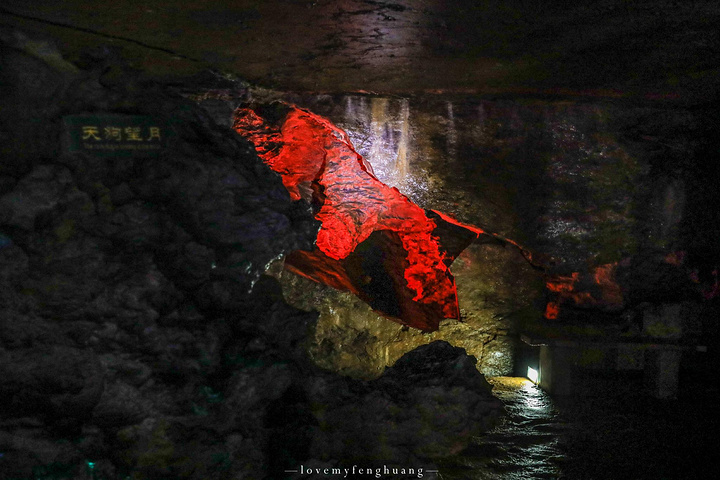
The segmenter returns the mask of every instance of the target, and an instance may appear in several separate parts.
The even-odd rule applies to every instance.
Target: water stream
[[[549,396],[529,380],[517,377],[495,377],[490,380],[493,386],[493,393],[505,403],[507,415],[496,428],[484,436],[476,438],[474,444],[452,464],[441,470],[443,480],[466,479],[497,479],[516,480],[534,478],[557,478],[561,475],[565,454],[559,444],[561,436],[567,426],[559,416],[558,412]]]
[[[446,463],[439,471],[443,480],[476,480],[487,479],[510,480],[551,478],[556,479],[610,480],[631,479],[707,479],[713,468],[707,462],[712,458],[718,423],[713,406],[718,393],[716,384],[690,374],[685,376],[684,388],[678,400],[670,402],[655,401],[643,395],[635,379],[598,379],[598,384],[603,386],[603,395],[553,398],[526,379],[514,377],[492,377],[493,393],[505,403],[507,415],[498,426],[487,434],[476,438],[471,446],[459,456]]]

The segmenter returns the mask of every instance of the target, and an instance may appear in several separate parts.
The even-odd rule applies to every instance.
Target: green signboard
[[[154,156],[159,154],[167,145],[174,132],[166,122],[149,116],[144,116],[113,114],[84,114],[63,117],[63,123],[65,134],[65,147],[67,152],[72,153],[80,152],[100,156]]]

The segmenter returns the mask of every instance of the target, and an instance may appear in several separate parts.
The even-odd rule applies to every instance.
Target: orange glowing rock
[[[560,311],[560,307],[558,303],[554,302],[547,302],[546,309],[544,314],[545,318],[553,320],[558,318]]]
[[[584,275],[579,272],[574,272],[569,275],[555,275],[546,277],[546,290],[555,294],[555,298],[547,303],[545,317],[549,319],[557,319],[561,311],[561,305],[569,302],[579,307],[596,307],[610,311],[620,310],[624,305],[624,298],[622,290],[615,277],[615,272],[618,266],[618,262],[597,266],[589,273]]]
[[[606,304],[617,305],[622,305],[624,301],[622,290],[615,278],[615,272],[618,266],[618,262],[598,266],[593,273],[593,277],[596,284],[601,290],[602,299]]]
[[[579,278],[579,272],[574,272],[569,276],[557,276],[550,278],[546,281],[546,287],[549,291],[559,293],[570,293],[574,291],[575,285]]]

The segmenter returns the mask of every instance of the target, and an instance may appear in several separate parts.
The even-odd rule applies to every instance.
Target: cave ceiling
[[[719,7],[714,1],[566,1],[546,2],[530,1],[396,0],[387,2],[372,0],[239,0],[174,0],[97,2],[86,0],[6,0],[0,8],[0,23],[42,33],[54,39],[68,59],[78,58],[100,45],[120,49],[127,62],[156,78],[187,76],[211,68],[263,86],[295,91],[400,93],[437,92],[484,94],[564,94],[589,97],[627,97],[704,102],[718,90]]]

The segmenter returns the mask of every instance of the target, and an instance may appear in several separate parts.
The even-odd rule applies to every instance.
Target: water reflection
[[[461,456],[440,470],[444,480],[470,480],[501,479],[508,480],[538,478],[557,478],[562,474],[561,466],[564,460],[564,454],[560,447],[559,436],[565,429],[565,425],[559,420],[558,413],[548,395],[527,379],[512,377],[496,377],[488,380],[493,384],[493,393],[505,403],[507,415],[500,424],[486,435],[476,438],[473,445]]]
[[[441,467],[443,480],[472,480],[489,479],[510,480],[552,478],[575,479],[672,479],[705,478],[705,460],[714,455],[715,443],[706,441],[716,436],[718,422],[714,413],[718,388],[690,381],[677,402],[661,402],[647,398],[631,381],[611,381],[600,395],[551,399],[547,394],[526,379],[510,377],[496,377],[489,379],[493,386],[493,393],[505,403],[507,416],[498,426],[486,435],[476,438],[470,448]]]

